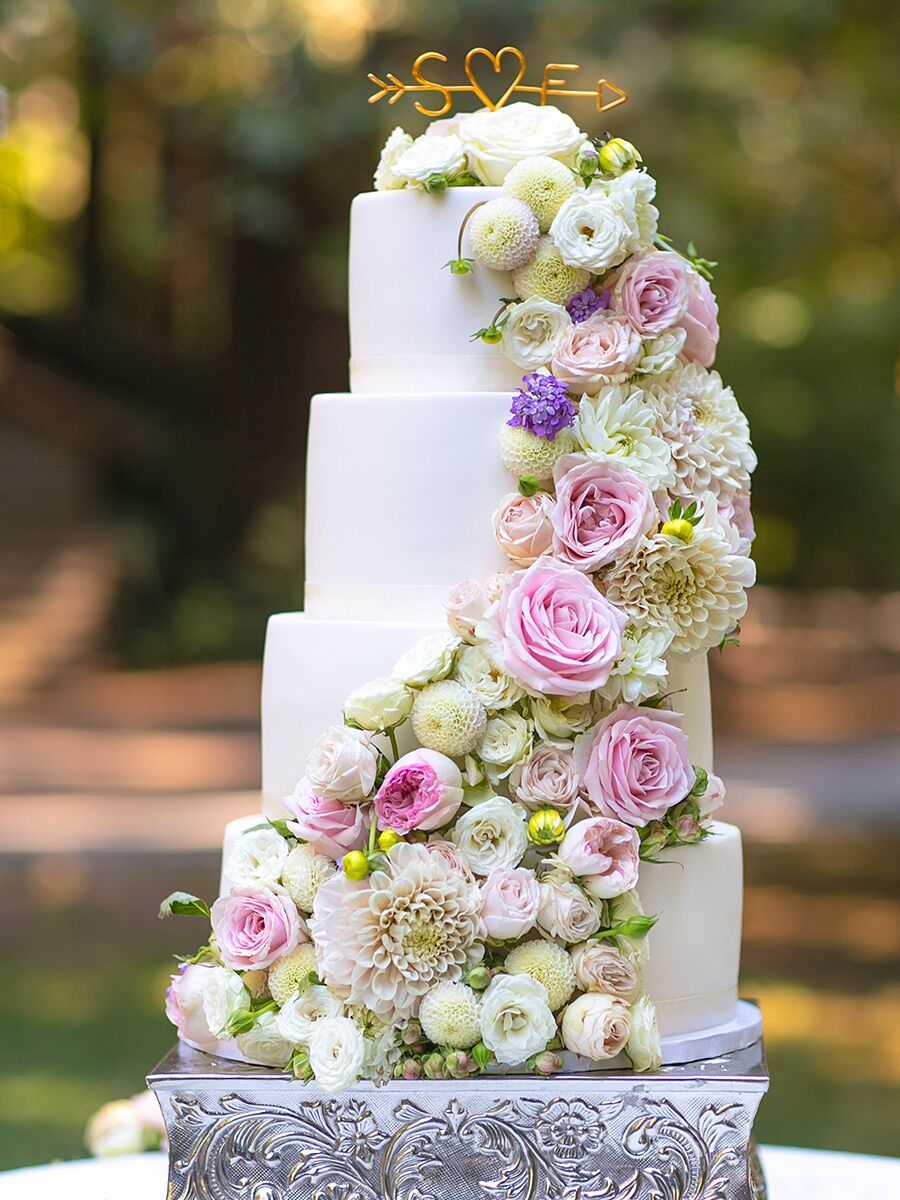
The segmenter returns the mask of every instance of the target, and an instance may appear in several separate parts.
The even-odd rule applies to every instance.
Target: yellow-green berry
[[[370,872],[369,864],[366,854],[359,850],[349,851],[343,858],[342,863],[343,871],[347,878],[353,881],[360,881],[366,878]]]

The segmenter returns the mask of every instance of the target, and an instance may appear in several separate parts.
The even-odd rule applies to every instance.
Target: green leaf
[[[707,789],[708,781],[708,772],[701,766],[694,765],[693,767],[695,774],[695,783],[688,795],[692,797],[700,797],[704,795]]]
[[[521,494],[526,497],[530,497],[536,494],[540,486],[538,479],[532,476],[524,476],[518,480],[518,488]]]
[[[494,1055],[492,1051],[480,1040],[471,1050],[472,1055],[482,1072],[493,1061]]]
[[[172,915],[196,915],[210,918],[210,908],[203,899],[186,892],[174,892],[163,901],[160,907],[158,917],[164,919]]]
[[[474,260],[470,258],[460,257],[449,260],[444,266],[444,269],[450,268],[451,274],[458,275],[463,275],[474,271]]]
[[[216,955],[208,943],[198,949],[194,955],[180,958],[178,960],[188,964],[196,964],[207,959],[214,961],[218,961]]]

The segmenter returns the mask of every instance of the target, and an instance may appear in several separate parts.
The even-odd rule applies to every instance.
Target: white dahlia
[[[468,688],[453,680],[444,680],[426,686],[417,696],[413,706],[411,722],[414,734],[421,745],[451,757],[461,756],[473,750],[484,734],[487,718],[481,700]]]
[[[557,461],[565,454],[571,452],[576,442],[571,430],[565,429],[552,440],[539,437],[520,426],[503,424],[500,436],[500,453],[503,464],[516,478],[531,477],[543,481],[550,479]]]
[[[496,711],[510,707],[526,694],[517,682],[500,668],[487,652],[483,645],[472,645],[463,647],[458,656],[454,675],[470,692],[474,694],[488,711]]]
[[[302,985],[306,984],[311,973],[317,973],[316,951],[313,943],[304,943],[290,954],[279,959],[270,968],[268,978],[268,989],[272,997],[280,1007],[286,1005],[289,999],[298,992]]]
[[[425,995],[419,1008],[419,1020],[426,1037],[436,1045],[459,1049],[469,1049],[480,1040],[480,1001],[478,995],[470,986],[457,982],[445,982],[438,985]]]
[[[613,667],[607,682],[599,691],[600,696],[612,705],[622,702],[637,705],[664,690],[668,672],[665,655],[672,641],[673,634],[671,629],[650,625],[631,624],[625,630],[622,641],[623,656]]]
[[[671,453],[665,440],[658,434],[656,412],[639,386],[624,383],[602,387],[595,397],[584,396],[580,402],[574,428],[577,439],[591,459],[618,462],[643,478],[651,489],[669,486],[674,480]]]
[[[523,299],[538,296],[564,306],[571,296],[587,287],[590,277],[589,272],[585,268],[565,263],[549,234],[538,240],[536,251],[531,259],[513,272],[513,283],[517,295]]]
[[[507,957],[504,966],[506,971],[513,975],[525,974],[543,984],[547,991],[549,1007],[555,1012],[562,1008],[572,996],[576,986],[576,977],[572,957],[564,948],[553,942],[542,939],[537,939],[522,943],[514,948]]]
[[[544,155],[524,159],[511,168],[504,181],[503,190],[507,195],[525,203],[535,215],[542,232],[546,233],[563,202],[576,191],[577,186],[574,174],[562,162]]]
[[[521,201],[507,197],[500,197],[485,203],[474,212],[468,226],[473,255],[477,261],[489,269],[500,271],[511,271],[523,265],[532,257],[540,235],[537,219],[529,207]]]
[[[304,843],[297,846],[290,852],[281,874],[281,881],[285,889],[302,912],[307,914],[312,911],[315,895],[321,885],[337,871],[335,863],[330,859],[317,853],[312,844]]]
[[[399,843],[388,852],[385,869],[376,871],[364,881],[354,882],[339,874],[319,889],[310,925],[318,948],[319,970],[325,981],[353,1004],[363,1004],[378,1015],[392,1019],[415,1015],[422,997],[439,982],[456,980],[483,956],[484,929],[480,916],[480,890],[452,868],[447,859],[422,845]]]

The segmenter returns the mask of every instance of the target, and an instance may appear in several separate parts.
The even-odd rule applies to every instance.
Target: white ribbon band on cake
[[[455,391],[466,392],[511,391],[520,385],[523,372],[508,360],[497,346],[488,348],[491,354],[477,353],[462,355],[410,355],[383,357],[356,357],[350,359],[350,388],[353,393],[423,393]]]
[[[444,605],[454,583],[435,585],[383,585],[349,586],[306,582],[304,594],[304,611],[311,617],[326,618],[330,620],[376,620],[433,623],[441,626],[445,621]]]

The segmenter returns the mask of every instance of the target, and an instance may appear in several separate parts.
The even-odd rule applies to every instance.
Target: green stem
[[[377,817],[373,815],[372,821],[370,827],[368,843],[368,854],[370,855],[374,854],[376,848],[377,834]]]
[[[391,745],[393,756],[393,760],[392,765],[394,765],[400,757],[398,745],[394,728],[387,729],[387,735]]]
[[[467,212],[462,221],[458,234],[457,255],[457,260],[462,259],[462,247],[464,232],[469,221],[476,210],[488,202],[482,201],[476,204]]]

